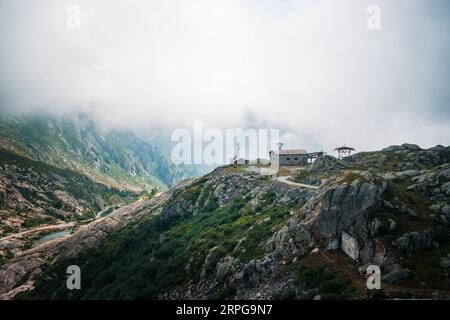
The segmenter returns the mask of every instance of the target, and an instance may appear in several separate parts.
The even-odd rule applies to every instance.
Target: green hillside
[[[139,194],[124,190],[119,190],[94,181],[86,176],[70,169],[63,169],[21,156],[9,151],[0,148],[0,238],[15,233],[43,225],[52,225],[64,222],[78,222],[95,218],[97,213],[106,207],[126,204],[137,199]],[[0,243],[0,251],[5,248]]]
[[[61,168],[68,168],[83,173],[98,182],[119,188],[137,191],[158,189],[163,190],[176,181],[192,175],[192,170],[187,168],[174,165],[169,158],[152,145],[140,139],[132,131],[112,131],[103,133],[96,129],[92,122],[87,118],[80,116],[71,119],[67,118],[59,119],[43,116],[26,116],[28,117],[0,118],[0,147],[7,149],[21,155]]]
[[[44,276],[35,278],[35,289],[17,298],[64,299],[290,299],[310,300],[320,295],[321,299],[376,299],[367,291],[365,271],[367,264],[378,265],[381,270],[383,291],[376,292],[380,298],[446,298],[450,285],[447,271],[450,265],[449,210],[450,180],[449,147],[438,146],[428,149],[406,144],[373,152],[360,153],[342,160],[327,156],[320,158],[297,178],[303,183],[318,180],[318,185],[295,186],[248,170],[246,166],[222,167],[203,177],[165,193],[160,201],[151,201],[116,214],[110,221],[123,220],[119,227],[96,239],[100,245],[90,245],[83,240],[87,234],[93,237],[100,226],[94,224],[60,248],[59,261],[43,264]],[[83,286],[81,290],[67,290],[65,283],[67,265],[77,264],[83,271]],[[73,246],[84,247],[76,253]]]

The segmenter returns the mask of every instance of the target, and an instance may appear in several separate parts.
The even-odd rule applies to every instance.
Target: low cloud
[[[411,142],[427,147],[437,144],[450,144],[449,116],[450,52],[449,34],[450,6],[447,1],[376,1],[381,11],[381,30],[369,30],[366,26],[368,1],[224,0],[163,0],[69,1],[53,0],[31,1],[18,0],[0,2],[0,108],[4,111],[23,113],[43,111],[59,115],[82,111],[91,114],[101,127],[134,129],[148,134],[183,127],[190,129],[194,120],[202,120],[205,127],[228,128],[264,125],[281,128],[287,146],[330,151],[337,145],[346,143],[360,150],[376,149],[387,145]],[[68,5],[78,5],[81,15],[81,29],[73,30],[67,29]]]

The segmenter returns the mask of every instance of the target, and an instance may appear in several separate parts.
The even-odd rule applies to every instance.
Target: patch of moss
[[[305,264],[300,263],[299,268],[294,280],[297,285],[301,285],[309,289],[318,289],[323,299],[329,300],[338,299],[345,299],[350,297],[354,290],[351,286],[351,280],[341,275],[337,274],[335,270],[329,266],[321,265],[317,267],[313,268]]]

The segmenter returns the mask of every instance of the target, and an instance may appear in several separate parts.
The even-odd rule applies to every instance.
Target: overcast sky
[[[423,147],[450,143],[450,42],[450,1],[396,0],[349,1],[339,0],[201,0],[71,0],[0,0],[0,107],[2,111],[28,112],[45,111],[61,115],[78,111],[89,112],[104,128],[119,127],[149,133],[182,127],[191,128],[193,120],[202,120],[207,128],[237,128],[247,126],[269,126],[282,129],[287,146],[329,151],[341,144],[351,145],[358,150],[370,150],[405,142],[417,143]],[[367,29],[367,7],[373,3],[381,8],[381,30]],[[78,30],[67,29],[68,5],[77,5],[80,9],[82,27]]]

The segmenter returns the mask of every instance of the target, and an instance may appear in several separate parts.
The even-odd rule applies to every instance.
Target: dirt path
[[[74,227],[75,223],[71,222],[69,223],[65,223],[54,225],[50,225],[38,227],[26,230],[18,233],[12,234],[2,238],[0,238],[0,242],[3,241],[15,238],[20,237],[38,232],[47,231],[62,230]]]
[[[308,185],[309,184],[298,183],[288,180],[292,176],[281,176],[277,178],[277,180],[283,183],[294,186],[306,188],[317,190],[318,188],[318,186]]]

